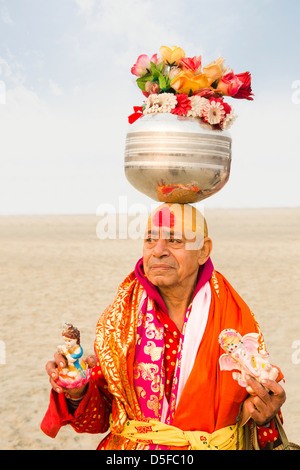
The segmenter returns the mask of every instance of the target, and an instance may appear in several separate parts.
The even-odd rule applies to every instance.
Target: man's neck
[[[181,331],[184,321],[186,311],[190,303],[195,289],[195,284],[192,288],[188,289],[185,286],[183,287],[178,286],[170,288],[167,287],[159,288],[159,291],[164,301],[167,308],[170,319],[175,323],[179,331]]]

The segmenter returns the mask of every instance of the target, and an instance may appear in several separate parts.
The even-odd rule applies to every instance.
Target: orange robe
[[[52,391],[50,405],[41,425],[43,432],[54,438],[62,425],[71,424],[77,432],[104,433],[109,427],[109,414],[112,416],[110,432],[99,445],[98,449],[148,449],[147,445],[135,442],[116,434],[121,432],[126,420],[142,420],[146,418],[142,414],[134,387],[133,370],[135,351],[138,307],[142,296],[143,288],[133,272],[121,284],[114,302],[106,309],[100,318],[96,330],[95,350],[98,357],[98,362],[92,373],[88,391],[75,413],[70,413],[64,395],[59,395]],[[259,333],[260,348],[265,349],[264,341],[257,322],[249,308],[224,277],[219,273],[214,271],[210,281],[212,295],[210,308],[206,327],[194,365],[183,391],[174,415],[173,425],[183,430],[201,430],[209,433],[235,423],[241,404],[249,394],[232,377],[232,371],[220,371],[219,358],[222,353],[218,341],[218,337],[221,331],[226,328],[236,329],[242,336],[251,332]]]

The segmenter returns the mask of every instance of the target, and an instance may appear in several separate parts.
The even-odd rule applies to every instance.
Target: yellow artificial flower
[[[209,87],[210,83],[206,75],[202,73],[198,75],[193,75],[193,73],[189,71],[181,71],[171,82],[171,87],[178,93],[185,93],[189,95],[190,91],[194,92],[201,89]]]
[[[224,61],[226,60],[221,57],[219,57],[216,61],[212,62],[203,68],[203,72],[207,77],[209,81],[209,85],[211,85],[214,81],[219,79],[225,74],[228,69],[224,69]]]
[[[175,46],[170,47],[170,48],[166,46],[161,46],[159,51],[163,60],[165,64],[172,65],[178,65],[178,63],[181,59],[185,57],[185,51],[179,47]]]

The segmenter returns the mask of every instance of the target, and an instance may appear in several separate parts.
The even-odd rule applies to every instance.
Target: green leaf
[[[148,81],[152,81],[153,79],[153,75],[149,73],[150,74],[145,74],[144,76],[140,77],[136,80],[138,87],[143,91],[145,91],[145,83]]]
[[[159,74],[159,85],[162,90],[164,90],[166,87],[166,80],[164,76],[160,73]]]
[[[150,61],[151,71],[153,76],[156,76],[157,75],[157,71],[156,66],[153,62]]]
[[[163,67],[164,63],[162,61],[157,68],[158,71],[161,72],[162,72]]]
[[[171,81],[167,75],[165,78],[164,76],[165,82],[163,89],[162,87],[160,87],[164,90],[162,91],[168,91],[171,87]]]

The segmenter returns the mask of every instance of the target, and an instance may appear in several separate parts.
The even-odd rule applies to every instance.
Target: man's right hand
[[[59,386],[56,382],[59,376],[58,367],[63,368],[67,366],[66,360],[64,356],[57,352],[56,352],[54,356],[54,361],[47,362],[46,367],[46,371],[49,376],[49,381],[53,389],[58,393],[67,393],[74,398],[78,397],[82,395],[86,386],[86,385],[80,388],[68,389]],[[90,369],[96,366],[97,360],[96,356],[90,355],[84,360]]]

